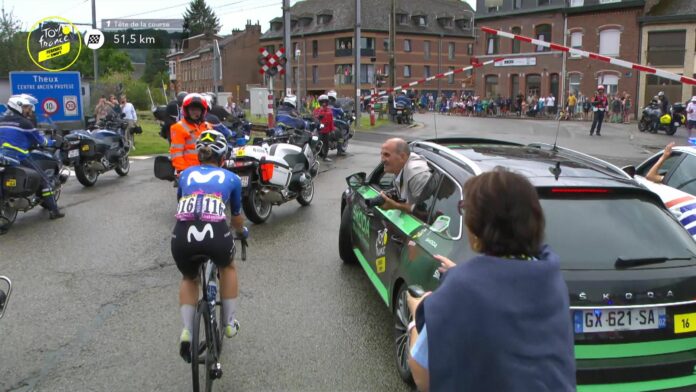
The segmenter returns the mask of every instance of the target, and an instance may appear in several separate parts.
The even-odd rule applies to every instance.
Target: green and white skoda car
[[[393,314],[397,370],[406,382],[412,381],[407,364],[406,326],[410,316],[404,299],[407,285],[417,284],[431,291],[438,286],[440,276],[433,255],[442,254],[455,261],[464,261],[474,256],[468,245],[463,219],[458,209],[463,184],[471,177],[500,165],[525,175],[538,190],[546,219],[546,241],[559,254],[570,297],[569,316],[574,322],[578,391],[611,391],[696,390],[696,243],[655,194],[638,184],[620,169],[606,162],[574,151],[542,144],[522,145],[486,139],[439,139],[411,144],[411,149],[428,161],[438,179],[437,187],[412,215],[369,206],[366,201],[393,187],[393,174],[385,173],[380,163],[371,174],[357,173],[347,179],[349,187],[342,196],[339,250],[343,262],[361,265],[383,302]]]

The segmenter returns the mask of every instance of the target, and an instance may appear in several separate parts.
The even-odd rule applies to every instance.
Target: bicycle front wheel
[[[191,347],[191,357],[193,392],[199,392],[203,384],[206,392],[212,390],[212,384],[211,369],[214,359],[215,349],[208,349],[213,347],[212,341],[213,337],[210,329],[208,320],[210,319],[209,308],[205,301],[200,300],[194,318]]]

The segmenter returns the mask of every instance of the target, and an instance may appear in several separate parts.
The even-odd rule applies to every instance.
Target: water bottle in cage
[[[217,291],[218,291],[217,283],[214,279],[209,282],[208,289],[208,298],[210,302],[215,302],[216,300]]]

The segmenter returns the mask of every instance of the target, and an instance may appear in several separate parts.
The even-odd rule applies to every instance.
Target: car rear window
[[[542,198],[541,203],[545,214],[546,224],[545,240],[559,254],[563,269],[615,269],[614,264],[618,258],[686,257],[696,257],[696,243],[681,225],[665,210],[657,205],[652,200],[639,196],[618,195],[610,197],[572,197]],[[684,265],[685,261],[669,262],[651,267]],[[696,264],[696,260],[692,259],[687,264]]]

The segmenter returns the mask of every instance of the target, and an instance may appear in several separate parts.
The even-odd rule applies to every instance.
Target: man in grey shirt
[[[426,187],[432,174],[426,160],[417,154],[411,152],[408,144],[405,140],[398,138],[388,139],[382,146],[381,151],[381,159],[384,165],[384,172],[395,174],[394,184],[400,198],[405,200],[405,202],[401,202],[391,199],[382,191],[382,196],[385,201],[381,208],[385,210],[397,209],[407,213],[413,213],[413,208],[422,198],[422,193]]]

